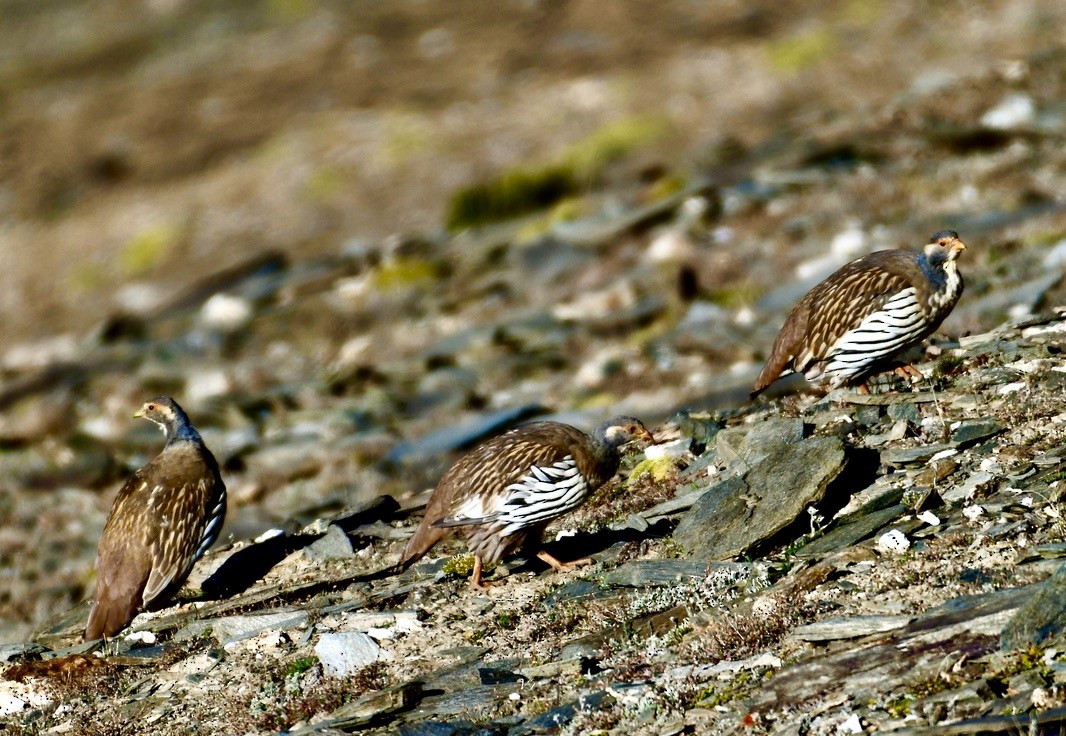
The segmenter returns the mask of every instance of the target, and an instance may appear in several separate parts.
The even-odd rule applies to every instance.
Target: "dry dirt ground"
[[[1032,53],[1060,44],[1066,8],[1039,0],[1008,0],[973,3],[896,3],[885,0],[661,2],[576,0],[397,2],[117,0],[89,3],[2,0],[0,7],[0,309],[6,340],[85,328],[113,310],[176,291],[204,271],[270,248],[301,255],[333,250],[353,240],[438,228],[450,193],[507,167],[556,158],[587,136],[614,124],[641,123],[649,133],[638,153],[623,163],[622,177],[661,167],[690,173],[714,165],[737,146],[782,145],[896,98],[904,118],[908,90],[929,90],[949,79],[1002,77],[1001,95]],[[841,216],[860,203],[841,202]],[[933,118],[959,111],[932,109]]]

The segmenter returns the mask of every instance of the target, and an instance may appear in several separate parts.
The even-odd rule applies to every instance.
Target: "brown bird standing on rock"
[[[527,423],[483,443],[455,463],[442,478],[430,497],[424,518],[407,545],[396,568],[404,570],[423,556],[434,544],[458,530],[466,537],[475,560],[471,586],[482,587],[482,566],[494,563],[528,543],[537,543],[549,522],[579,506],[594,490],[613,477],[619,465],[618,449],[634,438],[654,442],[654,438],[639,420],[621,415],[601,425],[589,435],[569,425],[550,421]],[[564,563],[542,550],[536,555],[557,570],[568,570],[589,560]]]
[[[827,382],[830,388],[863,379],[875,372],[897,365],[896,372],[907,378],[922,378],[913,365],[899,365],[894,359],[918,345],[938,328],[957,302],[963,290],[963,281],[955,260],[966,247],[955,231],[946,230],[935,233],[922,253],[897,250],[877,251],[848,263],[812,289],[790,313],[776,339],[766,363],[751,392],[753,399],[788,369],[802,373],[810,382]]]
[[[226,510],[226,490],[216,461],[182,409],[170,397],[158,397],[146,403],[134,416],[148,419],[161,427],[166,437],[166,444],[160,454],[132,476],[121,489],[108,517],[98,548],[95,598],[84,635],[85,640],[110,637],[125,627],[142,607],[160,607],[182,587],[195,563],[219,536]]]

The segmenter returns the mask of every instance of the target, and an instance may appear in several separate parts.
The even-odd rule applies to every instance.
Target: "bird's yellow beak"
[[[654,444],[656,441],[654,437],[651,432],[645,429],[639,438],[646,440],[650,443]]]
[[[140,418],[144,417],[144,413],[143,409],[139,409],[141,410],[137,410],[133,415],[133,418]]]

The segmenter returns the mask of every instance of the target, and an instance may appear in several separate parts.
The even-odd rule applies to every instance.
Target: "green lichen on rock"
[[[182,228],[171,223],[163,223],[148,228],[129,239],[123,246],[118,256],[119,266],[126,276],[132,278],[144,276],[158,266],[172,251],[183,235]]]
[[[505,172],[497,178],[459,190],[451,198],[446,226],[452,231],[501,221],[546,209],[585,188],[590,180],[597,178],[609,164],[662,137],[669,131],[668,123],[663,118],[637,117],[622,120],[602,127],[569,146],[555,161],[542,165],[524,165]]]
[[[375,269],[372,276],[374,285],[380,290],[385,291],[432,282],[441,277],[441,270],[437,264],[429,260],[418,258],[396,258],[383,263]]]
[[[460,554],[454,556],[444,563],[441,569],[444,573],[461,577],[467,577],[473,572],[476,557],[472,554]],[[488,563],[483,566],[484,572],[488,572],[496,567],[496,563]]]
[[[482,225],[515,217],[548,207],[576,191],[577,187],[573,172],[566,166],[555,165],[542,168],[521,168],[506,172],[495,179],[460,190],[451,199],[446,227],[454,231],[466,227]]]
[[[639,462],[632,470],[627,481],[627,486],[631,485],[645,475],[649,475],[655,482],[661,482],[677,476],[678,468],[675,459],[670,457],[662,457],[651,459],[647,458]]]

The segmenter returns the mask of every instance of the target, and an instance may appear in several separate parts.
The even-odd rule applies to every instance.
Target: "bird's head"
[[[134,418],[144,418],[156,424],[161,428],[168,440],[196,432],[192,428],[187,416],[181,408],[171,397],[161,396],[152,399],[144,404],[138,411],[133,414]]]
[[[611,448],[617,448],[633,440],[642,439],[654,443],[654,437],[641,421],[633,417],[625,416],[618,416],[601,425],[593,434]]]
[[[924,250],[925,254],[932,259],[944,261],[954,261],[961,252],[965,250],[966,246],[955,231],[949,230],[944,230],[934,234],[930,239],[929,243]]]

